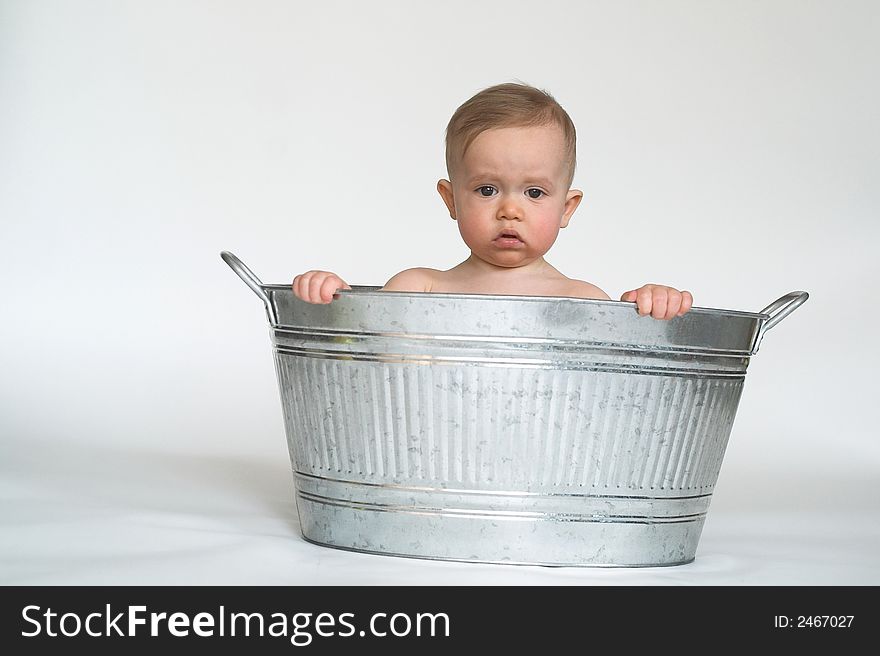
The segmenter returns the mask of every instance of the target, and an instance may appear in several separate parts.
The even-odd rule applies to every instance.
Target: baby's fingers
[[[333,280],[334,276],[328,272],[316,272],[316,275],[310,279],[309,284],[308,300],[313,303],[327,304],[331,302],[332,298],[332,294],[336,287]]]
[[[693,298],[691,293],[687,291],[682,291],[681,294],[682,295],[681,306],[678,311],[677,316],[681,316],[688,312],[691,308],[693,303]]]
[[[313,270],[297,276],[293,280],[293,291],[297,297],[311,303],[329,303],[332,299],[333,293],[341,287],[349,288],[344,281],[331,272]]]
[[[654,319],[668,320],[686,313],[692,308],[693,298],[689,291],[680,291],[671,287],[660,285],[647,284],[637,289],[625,292],[621,297],[621,301],[635,302],[640,316],[651,315]]]
[[[308,301],[308,281],[315,272],[306,272],[308,273],[301,274],[294,277],[292,285],[295,296],[303,300]]]
[[[302,283],[303,289],[303,299],[311,303],[322,303],[321,292],[321,286],[327,274],[321,271],[311,271],[304,275],[304,279]]]
[[[636,301],[638,312],[640,316],[646,316],[652,313],[654,302],[653,293],[650,286],[645,286],[637,290],[637,294]]]
[[[322,302],[326,303],[330,303],[332,300],[336,291],[340,289],[352,289],[343,280],[334,274],[327,277],[320,286],[320,297]]]
[[[625,292],[621,297],[621,301],[636,303],[639,315],[644,316],[651,314],[652,308],[652,297],[650,288],[646,286],[638,289]]]
[[[645,316],[651,313],[652,309],[652,296],[650,286],[647,285],[635,290],[630,290],[624,293],[621,297],[621,301],[636,303],[639,315]]]
[[[662,287],[658,287],[653,289],[651,293],[652,301],[651,314],[654,319],[667,319],[667,310],[670,299],[668,290]]]
[[[669,320],[677,316],[681,306],[682,298],[682,293],[671,287],[665,289],[666,297],[666,305],[665,312],[662,316],[658,317],[665,320]]]
[[[654,302],[655,306],[653,316],[659,319],[670,320],[678,316],[682,316],[691,309],[693,302],[693,298],[689,291],[679,291],[671,287],[663,287],[655,289],[654,294]],[[665,312],[661,313],[657,308],[658,300],[661,296],[665,296],[666,302]]]

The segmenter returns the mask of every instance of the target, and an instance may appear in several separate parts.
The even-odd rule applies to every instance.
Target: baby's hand
[[[639,315],[644,316],[649,314],[654,318],[667,320],[684,314],[689,311],[693,303],[693,297],[689,291],[679,291],[671,287],[661,285],[647,284],[637,289],[625,292],[621,297],[621,301],[636,302]]]
[[[331,272],[313,270],[295,277],[292,284],[294,294],[299,298],[310,303],[323,304],[329,304],[332,300],[336,291],[340,289],[352,289],[349,285],[338,276]]]

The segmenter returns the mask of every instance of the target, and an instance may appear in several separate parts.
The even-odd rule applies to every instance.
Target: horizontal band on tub
[[[431,334],[338,330],[328,328],[308,329],[285,326],[272,326],[273,332],[284,335],[292,335],[301,338],[322,338],[337,339],[341,338],[359,341],[366,341],[372,338],[410,339],[416,341],[450,342],[459,343],[475,342],[481,344],[501,343],[510,346],[555,346],[561,349],[581,349],[623,351],[638,354],[651,353],[664,355],[669,354],[704,355],[716,357],[749,358],[753,353],[749,349],[717,349],[709,347],[690,347],[678,346],[672,347],[625,344],[613,342],[532,337],[514,337],[471,335]]]
[[[743,381],[746,375],[742,372],[729,372],[714,370],[656,367],[646,367],[642,365],[628,365],[597,363],[571,363],[533,358],[452,357],[448,356],[376,353],[348,351],[334,351],[276,346],[275,350],[278,354],[310,358],[427,365],[454,365],[527,368],[552,370],[583,371],[689,377],[738,379]]]
[[[403,493],[410,492],[438,492],[463,495],[533,498],[581,498],[588,495],[572,493],[511,491],[497,490],[457,488],[441,488],[426,486],[417,486],[349,480],[316,475],[294,470],[294,477],[318,482],[370,488],[384,488]],[[711,498],[711,493],[672,496],[595,494],[591,493],[588,498],[595,499],[653,501],[665,501],[670,500],[683,501]]]
[[[499,520],[574,522],[629,524],[658,524],[691,523],[705,519],[706,512],[675,516],[623,515],[583,515],[567,513],[539,512],[431,507],[427,506],[382,504],[363,501],[353,501],[328,497],[297,491],[297,496],[306,501],[327,505],[366,511],[476,518]]]

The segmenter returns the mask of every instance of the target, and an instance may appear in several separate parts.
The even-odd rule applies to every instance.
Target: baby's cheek
[[[558,222],[553,220],[542,222],[536,226],[533,234],[534,242],[541,245],[545,249],[549,249],[558,237],[560,228]]]
[[[473,223],[466,220],[460,220],[457,222],[460,234],[465,243],[471,246],[480,241],[480,238],[484,236],[478,226],[474,225]]]

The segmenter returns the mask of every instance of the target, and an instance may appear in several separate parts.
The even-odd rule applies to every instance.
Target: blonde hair
[[[449,121],[446,131],[446,165],[451,178],[454,163],[461,160],[476,137],[486,130],[511,127],[532,127],[558,124],[563,133],[568,171],[568,186],[572,184],[576,163],[576,133],[574,125],[568,114],[548,92],[522,83],[503,83],[482,90],[459,106]]]

